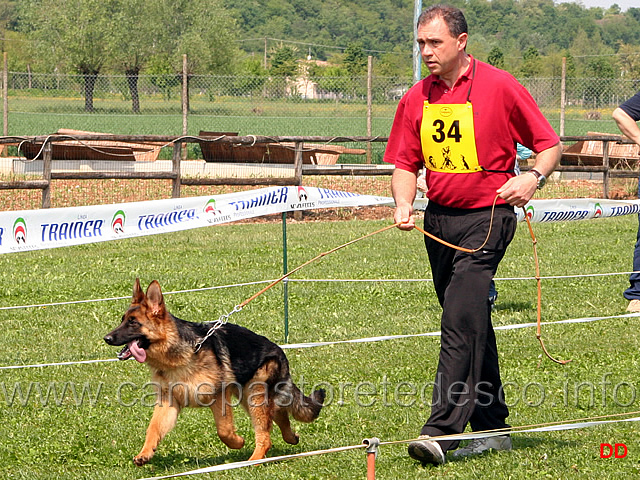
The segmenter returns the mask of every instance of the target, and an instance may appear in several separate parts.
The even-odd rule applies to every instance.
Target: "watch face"
[[[538,178],[538,183],[537,187],[538,189],[542,189],[545,186],[546,182],[546,177],[542,175]]]

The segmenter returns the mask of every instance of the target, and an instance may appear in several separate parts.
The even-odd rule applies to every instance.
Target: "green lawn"
[[[367,136],[366,105],[365,100],[303,100],[298,98],[274,99],[260,97],[208,96],[193,94],[190,99],[190,113],[188,119],[188,133],[195,136],[202,130],[222,132],[238,132],[243,135],[302,136]],[[132,114],[130,101],[117,94],[110,94],[103,98],[94,98],[94,112],[84,112],[84,98],[64,96],[25,96],[23,92],[19,95],[9,93],[8,131],[10,135],[41,135],[54,132],[61,128],[129,135],[182,135],[181,101],[178,96],[168,101],[156,96],[142,96],[140,113]],[[591,109],[573,106],[566,109],[565,135],[586,135],[589,131],[617,133],[618,129],[611,117],[611,109],[605,108],[599,109],[600,119],[587,120],[585,116]],[[388,136],[398,101],[374,101],[372,108],[372,136]],[[560,110],[555,108],[543,108],[543,113],[555,129],[559,133]]]
[[[209,409],[185,410],[149,465],[137,469],[130,460],[140,450],[151,413],[148,368],[133,361],[0,370],[0,468],[8,479],[113,479],[151,477],[247,459],[253,448],[253,437],[247,416],[239,412],[235,420],[248,445],[240,451],[230,451],[217,438]],[[234,224],[178,233],[69,248],[0,256],[0,307],[129,296],[136,275],[146,285],[156,278],[167,292],[279,278],[282,272],[281,223]],[[391,341],[286,350],[294,379],[308,393],[315,384],[329,389],[328,404],[314,424],[295,424],[302,441],[297,447],[285,444],[274,427],[272,456],[361,444],[361,439],[376,436],[385,441],[414,439],[426,417],[438,352],[438,337],[413,337]],[[429,282],[384,282],[390,279],[427,279],[430,275],[419,233],[393,229],[327,256],[294,275],[289,285],[289,342],[333,341],[394,334],[416,334],[438,330],[440,310]],[[532,328],[498,331],[497,336],[512,425],[519,426],[638,411],[640,406],[637,377],[640,365],[638,317],[543,327],[543,337],[551,354],[573,361],[561,367],[543,357]],[[628,478],[639,473],[639,423],[619,423],[580,430],[513,435],[514,451],[424,469],[406,455],[406,445],[382,446],[377,462],[379,479],[452,478],[540,478],[613,479]],[[128,299],[0,310],[0,366],[115,358],[118,349],[105,344],[101,338],[119,322]],[[579,222],[535,225],[543,276],[630,271],[637,224],[635,216]],[[625,313],[626,275],[545,280],[543,284],[543,320],[550,322],[573,318],[607,316]],[[262,479],[362,479],[367,475],[364,449],[215,474],[205,478]],[[288,226],[288,259],[290,269],[331,248],[388,225],[388,221],[289,222]],[[214,320],[260,289],[260,284],[166,295],[168,306],[176,316],[193,321]],[[493,320],[496,326],[535,322],[535,280],[498,280],[499,297]],[[282,285],[258,298],[230,319],[280,343],[284,340]],[[534,276],[529,234],[522,224],[498,274],[499,279]],[[626,443],[629,453],[625,459],[600,459],[600,443]],[[295,282],[304,279],[377,279],[370,282]]]

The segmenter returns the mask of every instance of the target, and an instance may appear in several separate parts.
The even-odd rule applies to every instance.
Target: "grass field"
[[[365,100],[314,101],[293,98],[283,99],[271,99],[258,96],[250,97],[217,96],[212,99],[202,95],[191,95],[188,122],[188,134],[197,135],[200,130],[224,132],[238,132],[242,135],[301,136],[367,136],[367,109]],[[84,112],[84,99],[80,98],[14,95],[9,93],[8,131],[10,135],[41,135],[54,132],[61,128],[129,135],[182,135],[181,101],[178,97],[168,101],[157,98],[143,98],[139,115],[131,113],[131,102],[118,95],[95,99],[93,112]],[[565,135],[586,135],[589,131],[617,133],[618,129],[611,117],[612,106],[597,109],[598,119],[587,120],[586,115],[597,111],[583,107],[571,106],[566,109]],[[386,100],[372,104],[372,136],[388,136],[398,101]],[[558,133],[560,128],[560,107],[543,107],[542,112]]]
[[[218,440],[209,409],[185,410],[149,465],[137,469],[131,460],[141,447],[152,408],[147,367],[132,361],[0,370],[0,469],[6,479],[113,479],[149,477],[248,459],[254,440],[247,416],[240,412],[235,420],[248,445],[240,451],[229,450]],[[157,278],[166,292],[272,279],[282,275],[281,223],[230,224],[180,233],[60,249],[0,256],[0,307],[28,305],[129,296],[136,275],[146,284]],[[413,337],[400,340],[287,350],[294,380],[308,393],[314,385],[323,385],[331,394],[317,422],[295,425],[302,438],[299,446],[286,445],[274,428],[272,456],[361,444],[361,439],[376,436],[384,441],[414,439],[426,417],[439,346],[437,337]],[[333,341],[393,334],[414,334],[438,331],[440,310],[429,282],[384,282],[390,279],[427,279],[430,275],[420,235],[391,230],[331,255],[297,273],[293,279],[378,279],[370,282],[290,282],[289,287],[289,342]],[[496,333],[512,426],[519,426],[639,411],[638,375],[640,365],[638,317],[543,327],[543,337],[552,354],[573,361],[564,367],[543,358],[532,327]],[[449,463],[439,468],[423,468],[407,457],[405,445],[382,446],[377,462],[378,479],[456,478],[508,478],[617,479],[638,476],[640,424],[631,422],[571,431],[513,435],[514,451]],[[119,322],[129,299],[0,310],[0,362],[2,366],[115,358],[118,349],[105,344],[101,338]],[[543,275],[573,275],[629,271],[638,222],[630,216],[581,222],[535,225]],[[552,322],[572,318],[609,316],[625,313],[626,275],[554,279],[543,281],[543,320]],[[361,479],[367,476],[363,449],[204,476],[229,479]],[[387,225],[390,221],[351,220],[338,222],[293,222],[288,225],[288,259],[290,269],[331,248]],[[195,321],[214,320],[257,291],[256,285],[166,295],[170,310],[179,317]],[[493,316],[495,326],[535,322],[535,280],[498,280],[499,300]],[[232,320],[280,342],[284,339],[282,289],[279,285],[233,316]],[[497,275],[499,279],[534,276],[528,231],[521,225]],[[600,459],[600,443],[626,443],[629,455],[621,459]]]

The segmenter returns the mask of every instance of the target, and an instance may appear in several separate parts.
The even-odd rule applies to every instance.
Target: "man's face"
[[[423,61],[428,68],[431,74],[438,75],[446,79],[448,74],[453,74],[458,64],[458,55],[463,52],[466,45],[467,38],[467,34],[463,33],[457,37],[452,36],[446,23],[441,17],[436,17],[431,21],[418,27],[417,32],[417,39]]]

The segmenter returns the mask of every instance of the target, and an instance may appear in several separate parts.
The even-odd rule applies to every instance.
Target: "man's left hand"
[[[533,196],[537,188],[538,181],[535,175],[527,173],[526,173],[510,178],[506,183],[495,192],[509,204],[516,207],[524,207]]]

